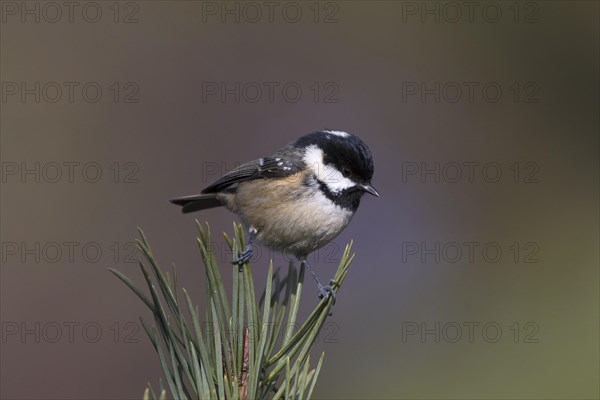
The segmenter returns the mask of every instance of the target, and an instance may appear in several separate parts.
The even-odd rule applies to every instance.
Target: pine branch
[[[309,399],[312,395],[324,358],[322,353],[315,369],[310,369],[310,351],[333,305],[332,298],[322,299],[298,329],[295,329],[304,279],[304,265],[299,272],[291,262],[287,275],[281,278],[279,269],[274,272],[272,261],[268,268],[266,289],[257,301],[251,265],[233,266],[233,285],[230,304],[217,261],[211,251],[211,235],[209,227],[197,223],[199,231],[198,242],[206,276],[207,307],[204,313],[204,332],[198,308],[194,306],[186,289],[182,288],[184,303],[180,303],[174,266],[172,275],[163,273],[155,259],[148,241],[141,229],[137,244],[145,259],[138,262],[148,288],[149,295],[139,288],[125,275],[113,268],[108,269],[132,290],[152,312],[154,325],[150,326],[142,320],[143,326],[158,355],[167,383],[168,393],[175,399],[234,399],[238,400],[259,399]],[[350,254],[352,242],[346,247],[334,278],[337,292],[342,285],[354,256]],[[242,225],[234,224],[234,237],[224,236],[234,255],[246,247]],[[166,398],[167,390],[161,383],[158,396],[149,384],[143,394],[144,400],[161,400]],[[277,340],[282,331],[285,340]]]

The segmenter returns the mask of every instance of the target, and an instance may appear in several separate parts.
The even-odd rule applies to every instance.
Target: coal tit
[[[354,134],[338,131],[324,130],[302,136],[271,155],[243,164],[226,174],[204,189],[201,194],[182,197],[171,200],[174,204],[181,206],[184,213],[222,206],[239,215],[243,223],[249,227],[249,240],[246,249],[234,263],[241,265],[249,261],[252,255],[252,246],[255,239],[273,249],[291,254],[307,266],[317,283],[320,297],[335,296],[332,286],[336,283],[332,281],[326,286],[322,285],[306,261],[307,255],[329,243],[347,226],[358,207],[363,193],[380,196],[371,183],[374,170],[372,155],[366,144]]]

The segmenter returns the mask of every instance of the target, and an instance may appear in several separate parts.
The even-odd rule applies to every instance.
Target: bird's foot
[[[232,264],[237,265],[241,267],[244,264],[248,263],[252,257],[253,253],[253,244],[255,236],[257,232],[256,228],[252,225],[249,230],[249,239],[245,248],[244,252],[240,255],[238,259],[232,261]]]
[[[253,253],[252,245],[248,245],[242,254],[240,254],[239,258],[236,259],[232,261],[232,264],[240,266],[249,262],[252,257]]]
[[[320,299],[327,299],[331,296],[333,300],[332,306],[336,301],[336,294],[333,288],[334,286],[339,285],[334,280],[330,280],[328,285],[325,286],[319,283],[318,284],[318,289],[319,293],[318,296]]]

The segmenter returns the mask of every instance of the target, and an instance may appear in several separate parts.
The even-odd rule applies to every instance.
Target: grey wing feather
[[[292,163],[277,156],[263,158],[246,163],[234,169],[204,189],[201,193],[214,193],[222,191],[238,183],[250,180],[269,178],[284,177],[292,175],[300,171],[303,166],[299,163]]]

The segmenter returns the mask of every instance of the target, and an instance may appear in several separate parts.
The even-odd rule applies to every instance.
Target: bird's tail
[[[221,206],[224,204],[217,198],[217,194],[212,193],[210,194],[202,194],[186,196],[178,198],[172,199],[171,198],[170,202],[177,205],[182,206],[182,212],[187,213]]]

